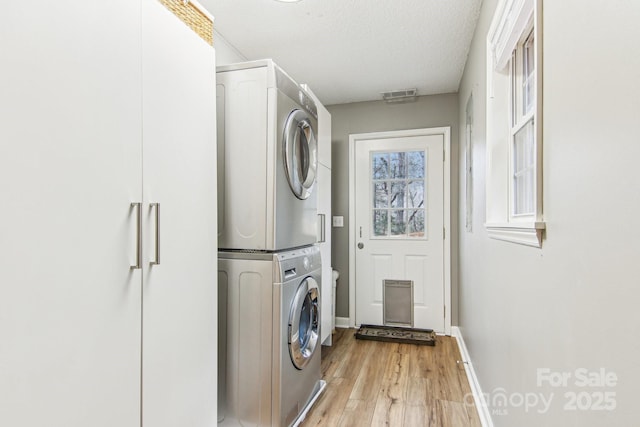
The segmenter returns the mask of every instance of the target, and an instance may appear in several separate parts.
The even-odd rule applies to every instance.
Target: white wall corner
[[[460,362],[463,363],[469,384],[473,395],[475,406],[477,408],[482,427],[494,427],[494,425],[483,393],[474,369],[460,329],[456,325],[451,328],[452,336],[456,338],[462,359]]]
[[[350,318],[348,317],[336,317],[335,322],[336,329],[337,328],[349,328],[350,326]]]

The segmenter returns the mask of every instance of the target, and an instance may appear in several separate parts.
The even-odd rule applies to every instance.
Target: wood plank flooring
[[[436,347],[358,340],[354,338],[355,329],[338,329],[333,336],[333,347],[322,347],[322,374],[327,387],[301,425],[302,427],[321,426],[338,426],[342,427],[369,426],[411,427],[419,426],[456,427],[482,427],[471,397],[464,397],[471,393],[463,366],[455,362],[461,357],[454,337],[437,336]]]

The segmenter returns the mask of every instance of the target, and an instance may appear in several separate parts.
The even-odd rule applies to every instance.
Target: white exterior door
[[[409,280],[413,282],[413,326],[417,328],[429,328],[441,333],[445,333],[444,178],[444,157],[445,135],[441,133],[423,135],[403,136],[399,134],[389,133],[378,137],[356,140],[355,148],[355,226],[352,230],[355,247],[355,324],[383,325],[383,285],[385,280]]]
[[[144,233],[143,329],[142,342],[143,352],[142,427],[211,426],[216,424],[217,362],[217,236],[215,101],[215,56],[214,49],[156,0],[143,0],[143,134],[144,165],[143,210],[145,222]]]

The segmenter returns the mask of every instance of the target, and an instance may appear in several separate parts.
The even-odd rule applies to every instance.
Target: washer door
[[[307,277],[299,285],[291,305],[289,317],[289,334],[288,339],[290,356],[295,367],[301,370],[309,363],[315,351],[318,344],[319,332],[319,290],[317,282],[312,277]]]
[[[284,127],[283,144],[285,169],[289,184],[293,192],[297,198],[303,200],[309,197],[312,192],[316,179],[317,164],[318,160],[317,153],[317,143],[314,130],[310,121],[306,113],[302,110],[296,109],[289,114]]]

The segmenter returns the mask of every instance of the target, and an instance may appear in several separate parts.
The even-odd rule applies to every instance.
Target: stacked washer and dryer
[[[298,424],[326,385],[321,379],[320,362],[320,303],[321,263],[319,249],[314,245],[317,237],[317,194],[314,190],[317,164],[317,109],[309,94],[270,59],[217,67],[218,124],[219,290],[219,364],[218,416],[220,425],[290,426]]]

